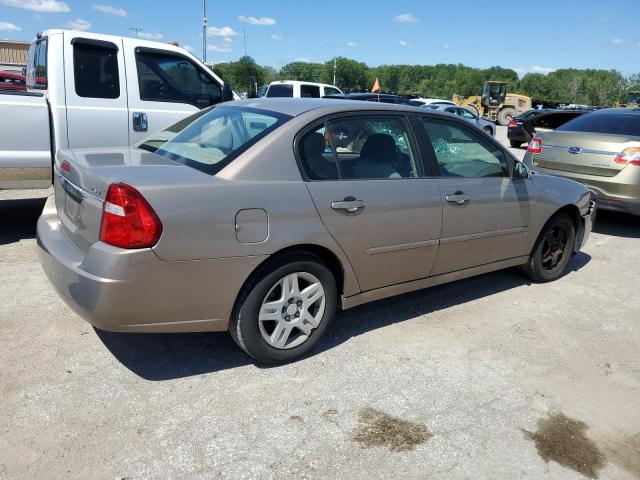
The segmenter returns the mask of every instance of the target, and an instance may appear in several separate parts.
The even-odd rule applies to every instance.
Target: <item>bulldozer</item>
[[[496,122],[500,125],[506,126],[514,117],[531,109],[532,107],[532,100],[530,97],[513,93],[507,93],[507,83],[500,81],[488,81],[484,84],[482,96],[473,96],[465,97],[454,94],[452,100],[459,105],[474,114],[483,118]]]
[[[640,107],[640,90],[630,90],[627,95],[626,102],[615,102],[614,105],[615,108],[625,107],[632,108],[636,108]]]

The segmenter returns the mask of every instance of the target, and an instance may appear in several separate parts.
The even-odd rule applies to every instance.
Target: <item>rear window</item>
[[[557,128],[557,131],[566,131],[585,132],[636,136],[640,136],[640,115],[621,112],[614,113],[595,113],[582,115],[572,120]]]
[[[27,70],[27,87],[34,89],[47,89],[48,82],[47,75],[47,48],[48,42],[46,38],[32,44],[30,47],[28,55],[29,59],[29,64]]]
[[[301,90],[301,97],[304,98],[320,98],[320,87],[318,86],[302,84],[300,88]]]
[[[178,132],[172,127],[151,137],[140,145],[139,147],[209,174],[214,175],[257,141],[289,120],[290,116],[270,111],[248,108],[216,107],[203,115],[199,113],[179,123],[186,126]]]
[[[289,84],[276,84],[270,86],[267,92],[267,97],[293,97],[293,86]]]

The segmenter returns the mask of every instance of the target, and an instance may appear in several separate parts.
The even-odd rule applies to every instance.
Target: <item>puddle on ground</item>
[[[427,431],[425,425],[405,420],[395,417],[373,408],[368,407],[360,411],[359,418],[359,424],[353,440],[361,444],[364,448],[377,447],[386,447],[393,451],[406,451],[415,449],[416,445],[424,443],[434,436]]]
[[[547,419],[538,420],[538,429],[535,433],[523,430],[526,436],[534,441],[539,455],[546,462],[553,460],[562,465],[570,468],[590,478],[598,478],[599,471],[606,465],[606,459],[604,455],[592,441],[585,436],[585,431],[589,428],[584,422],[566,417],[563,413],[550,415]]]

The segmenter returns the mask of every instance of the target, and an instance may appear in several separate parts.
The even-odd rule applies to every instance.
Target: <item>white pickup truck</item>
[[[0,189],[45,188],[51,185],[53,157],[56,151],[69,148],[126,146],[136,144],[150,133],[161,130],[198,110],[223,101],[231,100],[235,97],[230,87],[194,56],[177,46],[138,39],[64,30],[48,30],[39,34],[29,50],[26,91],[0,90]]]

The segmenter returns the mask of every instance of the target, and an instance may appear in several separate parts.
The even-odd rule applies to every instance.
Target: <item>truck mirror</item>
[[[222,89],[222,96],[221,101],[223,102],[230,101],[234,99],[233,92],[231,88],[227,82],[225,82]]]

